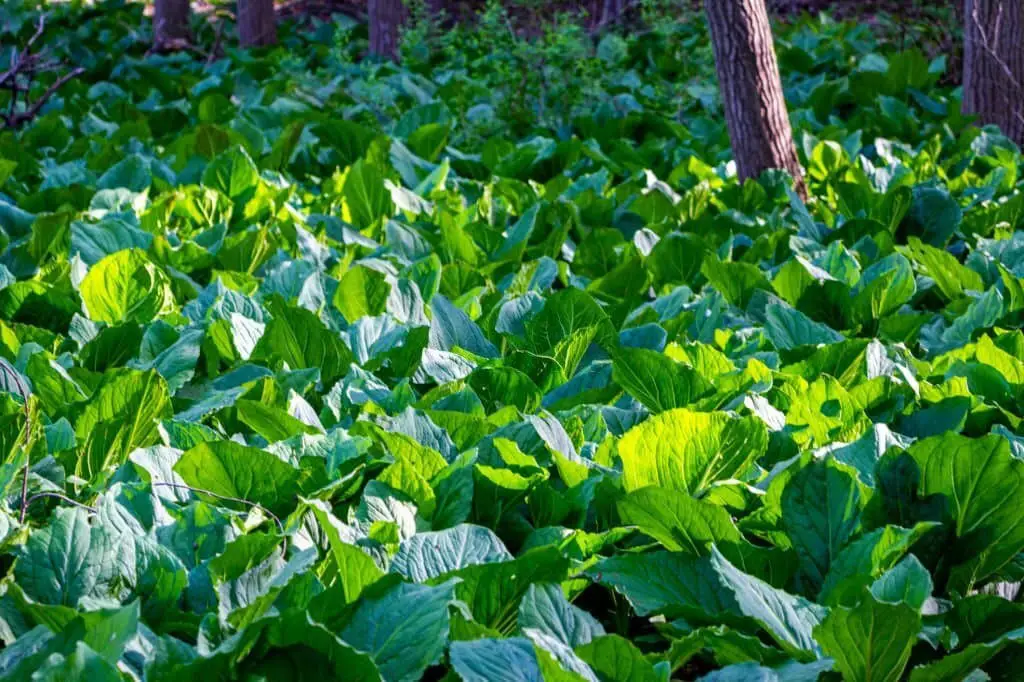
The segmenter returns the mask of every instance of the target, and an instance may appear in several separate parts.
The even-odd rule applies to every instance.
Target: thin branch
[[[45,26],[45,15],[40,15],[39,19],[37,23],[37,28],[33,36],[29,39],[23,52],[26,55],[31,47],[39,37],[43,34]]]
[[[25,47],[18,53],[16,48],[12,48],[12,52],[11,67],[0,78],[0,84],[5,83],[7,79],[16,77],[23,64],[31,59],[30,48],[43,33],[45,26],[45,15],[41,15],[39,19],[36,31],[28,41]]]
[[[34,54],[30,51],[36,42],[43,34],[45,27],[45,16],[40,16],[36,31],[29,39],[20,52],[12,48],[11,55],[11,63],[7,71],[0,75],[0,89],[10,90],[10,100],[7,115],[0,114],[0,128],[15,128],[33,119],[52,96],[69,81],[85,72],[80,66],[59,77],[43,94],[37,101],[31,102],[29,95],[33,80],[43,73],[57,71],[63,65],[60,60],[50,58],[45,48]],[[25,111],[18,112],[19,94],[24,94]]]
[[[178,489],[185,489],[195,493],[206,495],[223,500],[246,505],[256,508],[262,511],[272,518],[278,527],[282,534],[284,534],[284,527],[279,517],[261,504],[244,499],[220,494],[204,489],[178,483],[162,481],[151,482],[151,487],[168,487]]]
[[[27,499],[23,505],[23,513],[35,501],[42,498],[55,498],[77,507],[84,509],[93,513],[97,513],[96,508],[86,505],[57,492],[41,492],[33,495]],[[24,522],[24,515],[21,520]]]
[[[21,124],[34,118],[52,95],[61,87],[69,81],[85,73],[85,69],[81,67],[77,67],[56,80],[44,93],[41,97],[37,100],[24,112],[17,114],[7,122],[8,127],[16,127]]]
[[[204,69],[207,69],[213,64],[217,57],[221,45],[224,21],[218,21],[216,25],[214,41],[204,66]]]

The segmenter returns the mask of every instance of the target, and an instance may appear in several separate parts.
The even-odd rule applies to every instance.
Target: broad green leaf
[[[105,257],[90,268],[80,286],[81,297],[90,319],[113,324],[128,322],[146,323],[175,309],[175,298],[171,288],[169,279],[160,267],[149,261],[143,252],[137,249],[126,249]]]
[[[936,247],[943,247],[957,229],[963,219],[963,211],[956,200],[945,189],[938,187],[919,186],[913,188],[913,200],[907,221],[913,230],[921,234],[923,242]]]
[[[616,503],[622,522],[635,526],[644,533],[655,539],[670,551],[684,551],[696,555],[707,555],[709,545],[741,542],[742,538],[727,510],[722,507],[694,498],[684,492],[651,486],[632,491]]]
[[[824,583],[831,567],[841,551],[860,529],[861,492],[855,477],[839,465],[828,461],[810,463],[790,478],[782,492],[782,523],[800,558],[801,574],[815,594]]]
[[[364,597],[358,602],[351,618],[339,634],[339,638],[359,651],[369,653],[385,680],[419,680],[428,666],[439,661],[444,652],[449,632],[449,607],[455,599],[455,584],[448,582],[435,587],[402,583],[378,596]]]
[[[916,283],[910,263],[902,254],[892,254],[868,267],[852,290],[850,321],[852,325],[861,325],[873,323],[893,313],[916,293]]]
[[[1024,522],[1013,501],[1024,487],[1024,463],[1012,456],[1009,441],[993,434],[975,440],[951,432],[917,442],[906,451],[919,469],[918,493],[922,496],[941,495],[947,505],[955,538],[954,544],[944,550],[951,567],[950,586],[966,590],[1002,567],[1024,548]]]
[[[260,505],[276,513],[288,509],[295,505],[298,491],[300,474],[298,470],[267,451],[243,446],[231,441],[216,441],[197,445],[183,454],[174,467],[174,471],[190,486],[216,504],[229,504],[237,510],[247,511],[252,505]]]
[[[381,578],[384,574],[369,555],[354,544],[347,541],[349,533],[333,515],[326,504],[317,500],[309,502],[310,508],[327,540],[328,551],[336,566],[341,587],[346,603],[356,602],[363,590]]]
[[[591,642],[576,649],[577,655],[588,664],[602,682],[655,682],[661,679],[652,664],[644,656],[641,651],[628,640],[618,635],[611,634],[594,638]]]
[[[836,343],[844,340],[842,334],[819,322],[814,321],[799,311],[779,303],[770,303],[765,310],[765,333],[774,346],[780,350],[790,350],[804,346]]]
[[[470,641],[452,642],[450,656],[453,669],[464,682],[541,682],[545,679],[541,673],[533,645],[530,640],[522,637],[505,639],[478,639]]]
[[[144,372],[121,369],[108,373],[87,404],[80,411],[75,424],[75,433],[81,455],[76,463],[79,475],[89,479],[122,463],[134,449],[153,445],[160,441],[159,422],[172,416],[168,386],[162,377],[152,370]]]
[[[353,359],[352,353],[339,334],[330,330],[309,311],[279,302],[270,308],[274,318],[268,323],[264,333],[255,346],[251,360],[259,362],[274,362],[286,364],[290,369],[319,368],[323,384],[331,384],[346,373]]]
[[[436,295],[431,302],[430,344],[432,348],[449,351],[458,347],[489,359],[499,356],[497,349],[484,335],[479,327],[467,314],[441,295]]]
[[[711,557],[712,565],[737,602],[739,612],[755,621],[781,646],[794,655],[805,656],[804,652],[819,652],[819,647],[813,637],[813,629],[826,617],[827,609],[800,597],[792,595],[772,587],[763,581],[740,571],[714,548]]]
[[[205,186],[218,190],[232,199],[238,199],[255,188],[259,181],[258,169],[244,148],[239,146],[228,150],[219,155],[208,164],[203,173],[202,180]]]
[[[384,312],[392,288],[383,273],[362,265],[356,265],[345,272],[340,279],[332,301],[350,323],[364,316],[375,316]]]
[[[695,369],[677,362],[657,351],[638,348],[620,348],[613,353],[613,380],[621,386],[654,413],[689,406],[713,387]]]
[[[599,583],[610,585],[625,596],[639,615],[661,614],[667,617],[681,617],[692,623],[726,624],[741,624],[748,619],[762,628],[779,644],[792,654],[804,656],[819,649],[812,636],[812,630],[827,615],[827,609],[804,599],[784,592],[755,577],[741,572],[714,548],[710,556],[700,557],[664,552],[617,556],[605,559],[587,571],[587,575]]]
[[[656,284],[679,284],[692,285],[695,277],[701,270],[704,248],[696,236],[689,234],[670,233],[660,240],[651,251],[646,261],[646,266],[654,276]]]
[[[919,611],[931,595],[933,588],[933,582],[930,574],[915,556],[909,555],[894,567],[885,573],[872,583],[870,590],[873,597],[881,602],[892,603],[904,603]]]
[[[402,543],[391,564],[391,570],[417,582],[422,582],[468,566],[512,560],[512,556],[497,536],[485,527],[463,524],[442,531],[418,533]]]
[[[950,252],[922,243],[917,237],[911,237],[904,252],[918,267],[920,271],[932,278],[943,295],[949,300],[954,300],[963,295],[965,290],[984,292],[985,286],[980,274],[961,264]]]
[[[304,434],[313,434],[321,432],[316,428],[309,426],[286,412],[284,409],[249,400],[240,399],[235,402],[235,407],[239,420],[269,442],[273,443]]]
[[[49,524],[32,532],[27,542],[19,552],[19,559],[15,569],[15,578],[19,586],[32,599],[47,604],[77,607],[84,597],[106,602],[109,607],[111,583],[117,576],[118,549],[109,535],[90,525],[88,513],[82,509],[69,507],[56,510]]]
[[[704,259],[701,271],[711,285],[724,296],[729,303],[740,308],[745,308],[757,290],[771,291],[771,285],[764,273],[757,266],[743,262],[723,262],[714,257],[709,257]]]
[[[552,545],[524,551],[519,557],[501,562],[472,565],[444,575],[436,580],[455,578],[461,579],[456,589],[456,596],[468,605],[476,622],[507,635],[515,629],[519,604],[532,583],[560,583],[568,577],[569,561]]]
[[[767,448],[767,432],[762,422],[751,417],[733,418],[721,412],[710,413],[696,412],[684,409],[674,409],[654,416],[629,430],[617,444],[623,468],[623,484],[628,492],[652,485],[693,494],[704,492],[715,482],[742,476],[750,466]]]
[[[530,585],[520,604],[518,622],[520,629],[525,630],[529,629],[544,633],[572,649],[588,644],[596,637],[602,637],[605,633],[603,625],[587,612],[570,604],[561,587],[556,583]]]
[[[845,679],[854,682],[896,682],[901,679],[921,627],[921,618],[917,610],[906,605],[883,603],[868,595],[859,605],[851,609],[840,607],[834,609],[814,630],[814,635],[820,642],[824,653],[835,659],[835,666]]]
[[[391,215],[394,207],[384,184],[384,177],[379,167],[372,161],[363,158],[356,161],[345,173],[345,180],[341,195],[343,200],[343,216],[358,228],[368,228],[380,219]]]
[[[919,523],[913,528],[908,529],[897,526],[885,526],[864,534],[849,543],[832,561],[819,595],[819,602],[828,605],[839,604],[850,605],[860,598],[865,588],[891,568],[909,551],[912,545],[926,533],[939,525],[934,523]]]

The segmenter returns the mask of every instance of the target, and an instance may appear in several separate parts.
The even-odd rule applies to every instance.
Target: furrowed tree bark
[[[783,94],[779,69],[774,49],[765,0],[705,0],[705,7],[710,29],[722,99],[734,156],[740,180],[758,177],[766,169],[784,169],[794,177],[794,189],[804,199],[808,195],[797,156]]]
[[[980,124],[994,124],[1019,145],[1024,145],[1024,45],[1024,0],[965,0],[963,95],[962,108],[964,114],[977,116]]]
[[[370,54],[397,61],[399,56],[398,52],[401,27],[405,20],[406,10],[402,0],[369,0],[368,4],[369,24]]]
[[[237,22],[239,42],[242,47],[257,47],[271,45],[277,43],[276,22],[273,0],[237,0]]]
[[[154,0],[153,26],[154,48],[159,50],[180,48],[186,45],[191,38],[189,25],[190,15],[190,5],[189,0]]]

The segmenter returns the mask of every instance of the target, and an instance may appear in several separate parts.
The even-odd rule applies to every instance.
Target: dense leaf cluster
[[[551,39],[536,70],[524,68],[530,50],[486,49],[490,36],[457,29],[464,51],[423,54],[407,68],[356,62],[363,30],[315,23],[264,54],[233,52],[208,64],[192,55],[145,55],[139,4],[78,20],[69,12],[63,51],[89,67],[25,130],[0,134],[0,566],[0,678],[52,680],[589,680],[904,680],[1015,679],[1024,645],[1024,606],[1004,598],[1024,576],[1024,333],[1024,241],[1019,150],[995,130],[976,130],[960,117],[955,94],[938,85],[944,62],[878,48],[867,29],[816,18],[781,30],[778,56],[812,197],[805,205],[778,174],[740,186],[731,167],[704,25],[696,21],[591,46],[578,35]]]

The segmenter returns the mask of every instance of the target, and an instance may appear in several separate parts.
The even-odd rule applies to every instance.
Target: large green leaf
[[[112,254],[103,258],[89,269],[80,286],[80,293],[90,319],[113,324],[125,322],[136,322],[145,323],[173,311],[175,307],[175,299],[167,276],[160,267],[150,261],[143,252],[137,249],[126,249]]]
[[[907,451],[919,470],[918,493],[922,496],[941,495],[946,506],[955,540],[944,552],[950,565],[950,587],[966,590],[1002,567],[1024,548],[1024,521],[1013,502],[1024,487],[1024,463],[1012,455],[1009,441],[995,434],[975,439],[949,433],[916,442]]]
[[[419,583],[471,565],[491,563],[510,560],[512,556],[498,537],[486,527],[463,524],[437,532],[418,533],[402,543],[391,564],[391,570]]]
[[[358,265],[345,272],[340,279],[332,301],[350,323],[366,315],[374,316],[384,312],[391,287],[383,273],[365,266]]]
[[[624,347],[616,350],[613,355],[613,380],[654,413],[688,406],[710,390],[712,385],[693,368],[677,362],[662,353],[650,349]]]
[[[917,610],[906,605],[883,603],[869,596],[852,609],[842,607],[834,609],[814,630],[815,637],[820,641],[823,652],[835,659],[835,666],[845,679],[854,682],[896,682],[901,679],[921,627],[921,618]]]
[[[339,334],[330,330],[312,313],[306,310],[290,306],[278,300],[271,308],[273,319],[268,323],[265,331],[252,352],[252,360],[287,364],[290,369],[309,368],[319,368],[324,384],[331,384],[346,373],[353,358],[352,353]]]
[[[724,623],[740,624],[749,621],[764,629],[781,646],[795,655],[805,656],[818,650],[811,631],[827,614],[827,609],[800,597],[786,593],[736,568],[714,548],[709,556],[700,557],[664,552],[617,556],[604,559],[586,573],[597,582],[611,586],[626,597],[639,615],[659,614],[671,617],[681,617],[692,623]]]
[[[369,653],[380,670],[383,678],[389,680],[419,680],[428,666],[437,662],[444,653],[449,631],[449,607],[454,601],[455,583],[449,582],[434,587],[401,583],[379,596],[365,597],[359,601],[351,618],[339,634],[340,639],[358,650]]]
[[[829,461],[811,463],[800,470],[787,482],[782,494],[782,523],[800,558],[801,576],[808,581],[809,586],[815,593],[823,585],[833,563],[860,528],[861,492],[855,476],[839,464]]]
[[[678,490],[692,494],[704,492],[715,482],[742,476],[750,466],[767,449],[767,432],[762,422],[750,417],[734,418],[720,412],[710,413],[696,412],[685,409],[674,409],[654,416],[628,431],[618,443],[618,452],[622,462],[624,487],[630,491],[651,485]]]
[[[685,551],[697,555],[707,554],[710,544],[740,543],[742,536],[725,508],[694,498],[685,492],[652,486],[635,490],[618,501],[617,508],[624,523],[635,526],[640,530],[658,541],[667,549],[674,551]]]
[[[344,214],[357,228],[368,228],[379,219],[390,216],[394,209],[392,202],[384,184],[384,176],[379,167],[372,161],[363,158],[355,162],[346,172],[342,195],[344,202]]]
[[[583,661],[588,664],[602,682],[655,682],[660,679],[652,663],[646,659],[638,648],[621,636],[612,634],[593,639],[590,643],[578,648],[576,652]]]
[[[542,675],[532,643],[527,638],[518,637],[506,639],[479,639],[452,643],[450,656],[454,670],[464,682],[541,682],[545,679]]]
[[[570,604],[561,587],[556,583],[530,585],[520,604],[518,622],[520,629],[544,633],[570,648],[576,648],[590,643],[594,638],[603,636],[606,632],[600,622],[587,612]]]
[[[21,550],[15,574],[18,585],[33,599],[46,604],[77,607],[83,598],[109,599],[110,582],[115,579],[119,551],[109,535],[91,527],[87,511],[75,508],[64,508],[56,511],[50,524],[33,532]]]
[[[356,601],[364,589],[379,580],[384,574],[369,555],[349,540],[355,540],[350,529],[344,527],[331,512],[327,504],[318,500],[310,501],[310,509],[327,540],[328,552],[335,565],[344,601],[350,603]]]
[[[183,454],[174,467],[174,471],[189,485],[212,502],[226,502],[238,509],[245,510],[252,505],[261,505],[269,510],[279,512],[295,505],[299,487],[300,471],[269,452],[240,445],[231,441],[214,441],[197,445]]]

